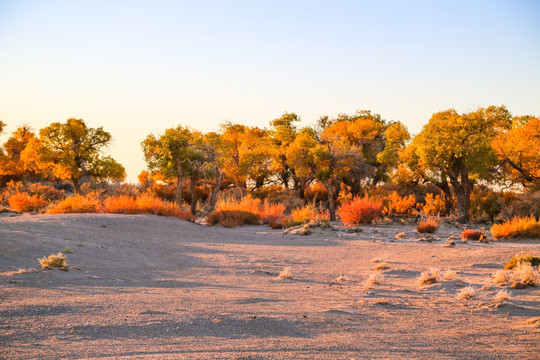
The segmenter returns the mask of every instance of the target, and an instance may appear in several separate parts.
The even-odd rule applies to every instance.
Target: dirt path
[[[459,236],[459,229],[441,229],[437,242],[419,242],[412,226],[369,226],[359,233],[321,230],[309,236],[286,235],[262,226],[231,229],[203,226],[174,219],[150,216],[98,215],[80,214],[6,217],[0,219],[0,358],[15,359],[426,359],[538,359],[540,355],[540,326],[525,322],[540,315],[540,292],[538,288],[510,289],[511,299],[497,303],[492,300],[501,287],[488,285],[492,274],[501,269],[511,256],[522,251],[540,255],[539,243],[456,243],[456,247],[444,247],[449,235]],[[62,251],[67,246],[73,253],[66,255],[70,272],[57,270],[17,273],[17,269],[38,268],[37,258]],[[419,274],[431,268],[457,271],[454,279],[419,288],[416,282]],[[478,288],[477,299],[459,301],[455,295],[468,284]],[[374,273],[380,274],[380,283],[366,289],[365,280]],[[376,258],[384,260],[390,268],[380,271],[373,270]],[[293,279],[280,279],[277,275],[288,266]],[[395,240],[394,235],[405,231],[405,239]],[[341,275],[344,281],[335,280]]]

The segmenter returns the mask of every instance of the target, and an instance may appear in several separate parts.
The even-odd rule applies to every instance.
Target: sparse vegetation
[[[63,253],[59,251],[59,253],[51,255],[47,257],[44,257],[38,260],[42,267],[46,269],[59,268],[67,267],[66,266],[66,261]]]
[[[278,278],[281,279],[291,279],[293,278],[292,274],[291,269],[290,267],[286,267],[279,273]]]
[[[375,273],[371,274],[370,274],[364,283],[364,286],[366,290],[370,289],[373,285],[381,284],[382,280],[383,280],[383,276],[379,274]]]
[[[48,205],[47,201],[43,200],[35,195],[30,195],[26,193],[17,193],[8,198],[9,204],[12,209],[19,212],[30,212],[39,211]]]
[[[434,217],[430,217],[430,218],[421,221],[417,224],[416,229],[419,233],[435,233],[438,229],[440,225],[440,222],[439,218]]]
[[[535,219],[534,216],[529,216],[527,217],[516,217],[501,224],[496,224],[491,227],[491,232],[495,239],[508,238],[540,238],[540,221]]]
[[[442,279],[446,281],[454,280],[456,278],[457,274],[457,272],[453,270],[445,270],[442,275]]]
[[[208,216],[207,221],[209,225],[219,224],[225,227],[234,227],[242,225],[247,225],[249,224],[254,225],[258,224],[260,220],[258,216],[252,212],[237,210],[215,210]]]
[[[80,195],[69,197],[53,205],[48,209],[47,213],[51,214],[72,213],[96,213],[100,212],[102,207],[100,202],[94,194],[91,194],[86,196]]]
[[[494,301],[498,302],[509,299],[511,298],[511,294],[505,289],[501,289],[496,293],[494,297]]]
[[[381,270],[389,269],[389,267],[387,263],[383,261],[384,262],[379,262],[374,268],[374,270],[380,271]]]

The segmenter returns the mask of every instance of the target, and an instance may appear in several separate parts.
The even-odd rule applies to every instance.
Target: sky
[[[310,126],[322,115],[333,117],[340,113],[353,113],[358,109],[368,109],[388,120],[400,120],[414,134],[419,133],[433,113],[450,108],[465,112],[492,105],[506,105],[514,115],[540,115],[540,1],[506,0],[352,1],[282,0],[210,1],[154,1],[0,0],[0,119],[8,124],[2,142],[18,127],[27,124],[36,131],[54,122],[64,122],[69,118],[82,118],[91,127],[102,127],[113,135],[113,144],[105,151],[126,167],[129,182],[136,182],[138,174],[146,168],[140,144],[149,133],[159,134],[179,124],[203,131],[216,131],[225,121],[267,128],[272,119],[280,117],[285,111],[298,113],[304,126]]]

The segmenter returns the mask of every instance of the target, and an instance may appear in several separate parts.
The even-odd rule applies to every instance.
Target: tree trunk
[[[218,194],[221,188],[223,176],[222,170],[217,167],[215,168],[217,173],[216,182],[212,190],[210,197],[209,204],[209,208],[210,212],[214,210],[216,205],[217,199]]]
[[[470,198],[472,186],[469,179],[468,174],[468,170],[464,164],[460,160],[456,167],[448,170],[448,174],[457,199],[457,210],[460,217],[459,221],[463,223],[469,222]]]
[[[323,185],[326,187],[328,194],[328,204],[330,219],[330,221],[336,221],[336,215],[334,197],[334,190],[333,186],[330,181],[324,180],[326,181],[322,181]]]
[[[175,200],[177,204],[181,207],[183,202],[182,195],[182,188],[184,176],[182,168],[181,163],[180,161],[177,161],[177,181],[176,198]]]
[[[73,183],[75,192],[77,194],[81,194],[81,189],[79,181],[79,178],[76,178],[72,176],[71,179]]]
[[[196,187],[197,176],[197,172],[195,171],[194,171],[190,178],[190,182],[191,202],[191,211],[192,215],[196,214],[197,203],[198,201]]]
[[[452,212],[453,208],[452,194],[448,183],[445,178],[444,180],[437,184],[437,185],[441,190],[443,193],[445,197],[445,211],[443,215],[448,215]]]

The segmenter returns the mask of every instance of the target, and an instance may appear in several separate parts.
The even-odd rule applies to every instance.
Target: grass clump
[[[107,213],[126,214],[146,214],[180,218],[186,220],[190,220],[192,217],[190,210],[184,210],[176,204],[172,202],[165,201],[157,197],[149,195],[143,195],[135,197],[124,195],[108,197],[103,203],[103,212]]]
[[[59,251],[59,253],[51,255],[47,257],[44,257],[38,260],[41,265],[44,269],[61,268],[67,267],[66,266],[66,261],[63,253]]]
[[[420,233],[435,233],[438,229],[440,225],[440,220],[436,217],[430,217],[425,220],[420,221],[416,226],[416,230]]]
[[[284,215],[286,209],[285,205],[280,203],[276,204],[271,204],[266,200],[265,200],[261,209],[260,214],[261,221],[266,224],[275,229],[279,228],[283,228],[287,222],[287,220]]]
[[[506,300],[511,298],[511,296],[509,292],[505,289],[501,289],[496,293],[494,297],[494,301],[499,302],[503,300]]]
[[[462,288],[458,293],[456,297],[457,299],[464,300],[468,300],[473,299],[477,297],[477,290],[475,287],[471,286],[467,286],[467,287]]]
[[[516,217],[501,224],[496,224],[491,227],[491,232],[495,239],[506,238],[540,238],[540,221],[533,216],[527,217]]]
[[[341,220],[344,224],[351,225],[370,224],[374,221],[380,218],[383,210],[383,204],[381,200],[365,196],[364,198],[356,197],[352,199],[352,200],[341,205],[338,209],[338,213]]]
[[[289,226],[294,226],[306,223],[313,222],[329,222],[329,215],[328,211],[319,211],[314,204],[307,204],[302,207],[297,208],[292,210],[290,215]]]
[[[381,270],[389,269],[389,267],[387,263],[383,261],[381,262],[379,262],[374,268],[374,270],[380,271]]]
[[[439,277],[440,277],[440,270],[432,268],[429,271],[421,273],[421,274],[417,280],[418,285],[422,286],[427,285],[433,284],[437,282]]]
[[[486,234],[482,231],[477,231],[468,229],[462,232],[461,237],[463,239],[472,240],[476,240],[476,241],[487,238],[486,237]]]
[[[26,193],[22,192],[20,193],[16,193],[8,199],[9,204],[12,209],[18,212],[31,212],[38,211],[45,207],[48,203],[44,200],[40,198],[36,195],[30,195]]]
[[[505,265],[504,269],[507,270],[511,270],[518,266],[521,263],[527,263],[533,266],[539,266],[540,264],[540,257],[531,255],[529,254],[517,254],[511,258],[509,262]]]
[[[279,279],[291,279],[293,278],[292,274],[291,269],[290,267],[285,267],[283,271],[282,270],[278,276]]]

